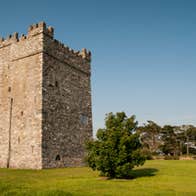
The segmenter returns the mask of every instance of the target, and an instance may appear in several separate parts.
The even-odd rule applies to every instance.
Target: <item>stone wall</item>
[[[0,44],[0,167],[7,167],[8,155],[9,142],[8,144],[9,134],[8,134],[10,125],[9,127],[10,121],[9,123],[10,109],[10,97],[8,92],[9,84],[9,74],[8,76],[9,71],[8,70],[10,62],[8,61],[10,53],[10,45],[6,46],[8,47],[3,47]]]
[[[44,39],[43,74],[43,139],[42,137],[43,144],[43,168],[52,167],[81,166],[83,162],[84,152],[84,143],[87,138],[92,137],[92,125],[91,102],[90,73],[90,54],[84,49],[80,52],[75,52],[52,38],[45,35]]]
[[[0,98],[0,167],[23,168],[42,168],[41,149],[42,106],[42,62],[43,54],[42,56],[43,46],[43,28],[40,23],[40,26],[35,26],[28,32],[27,36],[22,35],[19,39],[16,33],[0,43]]]

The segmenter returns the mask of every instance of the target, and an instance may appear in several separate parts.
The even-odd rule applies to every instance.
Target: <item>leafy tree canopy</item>
[[[145,161],[145,157],[141,154],[141,145],[139,137],[139,134],[136,133],[137,123],[134,115],[128,118],[124,112],[120,112],[115,114],[110,113],[106,116],[105,123],[105,128],[97,130],[97,139],[88,142],[87,145],[87,157],[86,157],[88,165],[94,170],[100,171],[102,176],[105,176],[113,178],[126,178],[130,177],[131,173],[131,169],[135,166],[143,165]]]
[[[144,147],[147,147],[150,151],[152,154],[156,154],[160,144],[161,143],[159,135],[161,130],[161,127],[153,121],[149,121],[151,120],[147,121],[148,123],[149,124],[145,124],[145,125],[138,128],[138,132],[140,133],[142,142]]]

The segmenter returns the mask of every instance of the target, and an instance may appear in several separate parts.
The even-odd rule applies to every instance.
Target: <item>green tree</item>
[[[180,149],[181,153],[179,154],[185,154],[189,156],[189,152],[191,154],[196,154],[196,127],[195,127],[192,125],[183,125],[179,127],[178,128],[178,139],[180,142]]]
[[[142,142],[142,143],[144,147],[145,148],[149,149],[150,153],[153,154],[157,154],[158,149],[159,151],[159,146],[160,146],[162,141],[161,141],[160,137],[161,127],[154,122],[149,120],[148,123],[143,126],[139,127],[139,131]]]
[[[105,123],[106,128],[97,130],[97,139],[88,142],[87,145],[87,157],[86,157],[88,165],[94,170],[100,171],[100,175],[109,177],[114,178],[126,178],[130,177],[131,173],[131,169],[135,166],[143,165],[145,161],[145,157],[141,154],[141,145],[140,141],[139,136],[136,132],[137,124],[139,124],[135,120],[135,116],[131,116],[130,118],[127,118],[125,112],[115,113],[117,114],[110,113],[106,116]]]
[[[165,125],[162,129],[162,139],[164,143],[162,146],[162,151],[167,155],[169,155],[176,156],[180,154],[180,149],[179,136],[177,132],[176,133],[176,128],[175,126]]]
[[[186,143],[185,141],[186,147],[186,154],[189,155],[189,153],[194,154],[196,153],[196,127],[195,127],[191,125],[186,126],[188,127],[185,131]]]

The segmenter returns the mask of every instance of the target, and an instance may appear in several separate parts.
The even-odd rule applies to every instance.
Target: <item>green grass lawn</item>
[[[152,161],[147,161],[144,165],[133,170],[133,179],[129,180],[123,180],[117,179],[109,180],[99,177],[98,173],[88,168],[75,168],[55,169],[39,170],[41,171],[28,170],[0,169],[0,196],[9,195],[26,195],[24,196],[33,195],[65,195],[69,196],[74,195],[80,195],[84,196],[93,195],[118,195],[122,196],[139,195],[196,195],[196,161],[174,161],[170,160],[166,161],[162,160],[156,160]]]

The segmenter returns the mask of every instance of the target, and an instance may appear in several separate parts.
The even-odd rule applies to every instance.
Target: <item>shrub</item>
[[[179,156],[171,156],[167,155],[163,158],[166,160],[179,160]]]
[[[105,121],[106,128],[97,130],[97,139],[87,142],[87,155],[86,159],[89,166],[94,170],[100,171],[100,175],[105,176],[112,178],[129,178],[131,174],[131,171],[134,166],[138,166],[144,164],[145,160],[145,156],[141,152],[141,145],[139,137],[135,132],[137,126],[137,122],[135,120],[135,116],[131,116],[130,118],[127,118],[124,112],[114,114],[112,113],[108,114]]]

